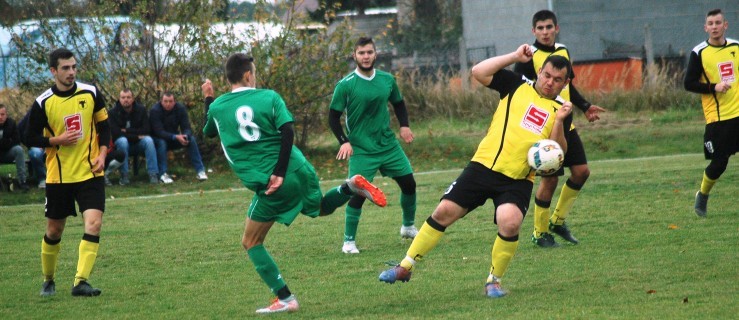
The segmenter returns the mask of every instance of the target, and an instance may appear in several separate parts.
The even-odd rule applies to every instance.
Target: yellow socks
[[[718,179],[715,180],[708,178],[704,172],[700,189],[700,192],[704,195],[709,195],[710,192],[717,180]]]
[[[42,272],[45,281],[54,279],[58,259],[61,246],[61,239],[55,240],[48,239],[45,234],[42,241],[41,250],[41,258]]]
[[[99,246],[99,236],[95,236],[87,234],[84,234],[79,247],[79,256],[77,270],[75,277],[74,286],[78,285],[80,281],[86,281],[90,276],[92,270],[95,263]]]
[[[562,225],[567,216],[571,210],[572,207],[579,194],[581,186],[577,186],[572,183],[569,179],[566,184],[562,187],[558,202],[553,214],[550,220],[553,224],[558,225]]]
[[[506,271],[517,249],[519,241],[518,240],[518,235],[511,237],[504,237],[498,234],[492,249],[492,260],[490,274],[497,278],[502,278]]]
[[[534,236],[538,238],[541,237],[541,233],[545,233],[548,232],[548,228],[550,213],[550,208],[551,201],[543,201],[539,199],[535,198],[534,215]]]
[[[436,246],[443,235],[446,228],[439,224],[430,217],[423,224],[408,250],[406,258],[401,261],[400,266],[411,271],[415,263],[419,261]]]

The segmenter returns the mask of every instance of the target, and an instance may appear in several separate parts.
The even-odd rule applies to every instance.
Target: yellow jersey
[[[739,41],[727,38],[724,46],[712,46],[705,41],[693,48],[688,64],[685,80],[685,86],[687,90],[701,94],[701,101],[705,119],[707,124],[719,121],[723,121],[739,117],[739,82],[737,78],[739,71]],[[721,93],[714,92],[715,84],[721,82],[727,82],[732,86],[727,92]]]

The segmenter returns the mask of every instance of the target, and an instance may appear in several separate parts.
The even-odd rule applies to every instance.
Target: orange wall
[[[616,90],[626,91],[639,90],[642,86],[642,60],[630,58],[626,60],[606,61],[601,61],[578,64],[573,66],[575,74],[574,84],[580,90],[594,92],[610,92]]]

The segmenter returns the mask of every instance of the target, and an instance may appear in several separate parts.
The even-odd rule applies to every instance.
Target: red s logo
[[[66,131],[77,131],[81,130],[81,115],[78,113],[71,115],[65,117],[64,120]]]

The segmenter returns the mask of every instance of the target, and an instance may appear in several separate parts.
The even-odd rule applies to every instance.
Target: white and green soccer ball
[[[556,141],[548,139],[542,139],[533,144],[529,150],[527,158],[529,166],[539,175],[550,175],[555,173],[562,167],[564,160],[564,153],[561,147]]]

